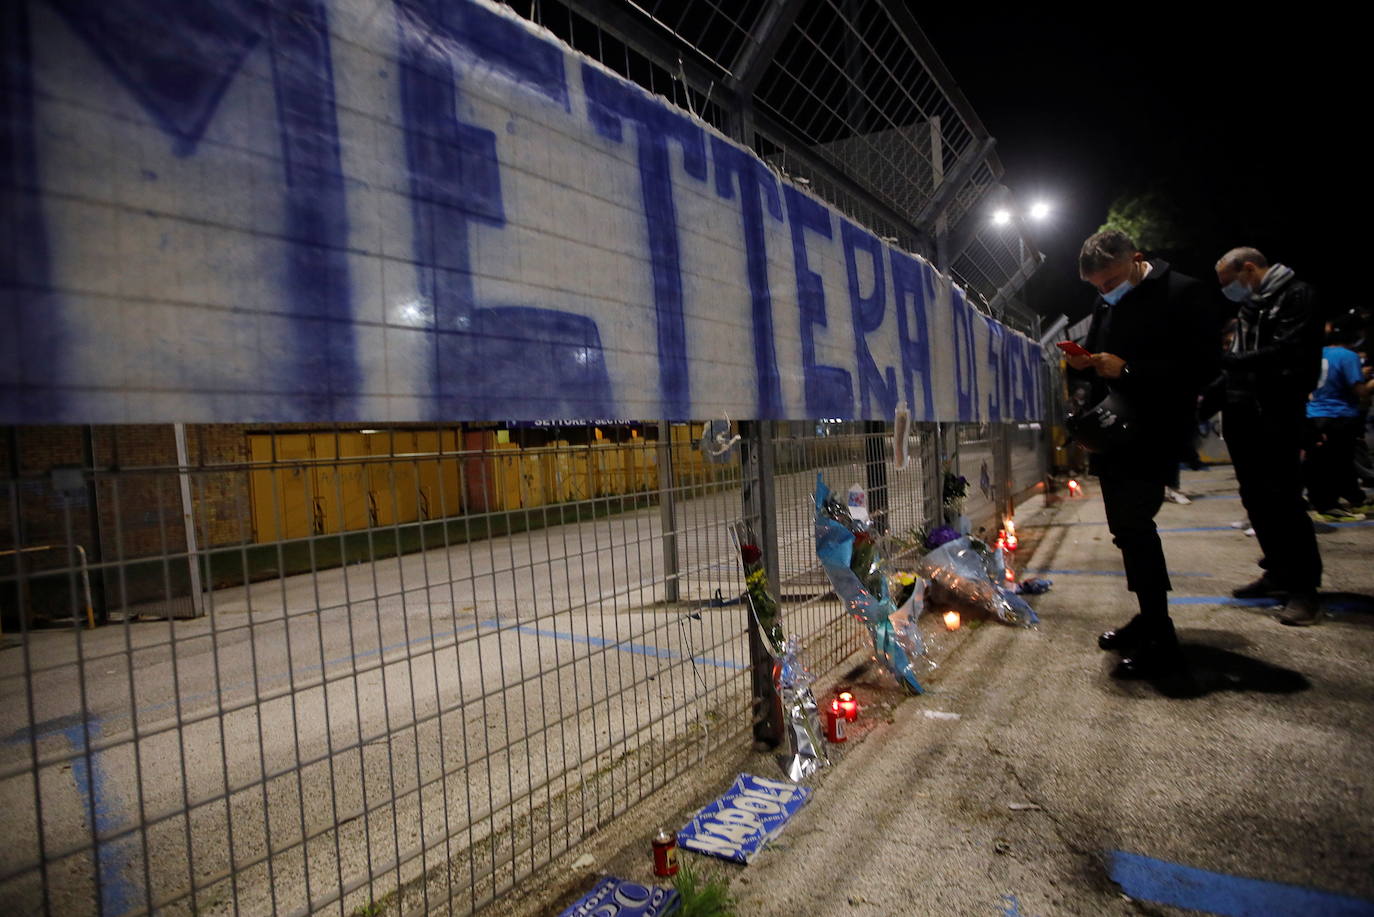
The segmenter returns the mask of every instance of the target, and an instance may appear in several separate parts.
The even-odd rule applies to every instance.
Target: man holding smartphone
[[[1084,242],[1079,255],[1080,277],[1098,291],[1084,353],[1069,353],[1070,381],[1087,388],[1085,405],[1111,404],[1130,410],[1129,431],[1097,444],[1089,470],[1099,478],[1109,529],[1122,556],[1129,591],[1135,593],[1140,612],[1124,625],[1101,634],[1099,647],[1122,653],[1118,675],[1135,676],[1155,674],[1177,666],[1181,660],[1167,599],[1171,587],[1165,557],[1154,519],[1163,502],[1165,489],[1189,446],[1195,420],[1196,398],[1203,384],[1217,374],[1216,297],[1203,283],[1177,272],[1161,259],[1147,260],[1125,233],[1113,230],[1095,234]]]

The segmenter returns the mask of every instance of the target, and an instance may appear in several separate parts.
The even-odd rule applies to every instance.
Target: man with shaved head
[[[1259,563],[1265,572],[1256,581],[1232,591],[1237,598],[1277,597],[1287,599],[1280,621],[1299,627],[1319,623],[1322,615],[1317,598],[1322,568],[1313,526],[1306,512],[1302,494],[1301,461],[1307,397],[1316,384],[1320,371],[1324,324],[1313,289],[1284,265],[1270,262],[1254,247],[1237,247],[1225,253],[1214,266],[1225,297],[1239,304],[1237,328],[1228,353],[1223,356],[1225,390],[1223,433],[1240,486],[1240,495],[1264,555]]]

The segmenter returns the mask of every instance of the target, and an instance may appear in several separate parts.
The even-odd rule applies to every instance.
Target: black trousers
[[[1142,617],[1150,619],[1152,623],[1161,623],[1168,618],[1167,593],[1171,588],[1166,559],[1154,520],[1163,502],[1164,482],[1157,477],[1104,473],[1099,478],[1108,524],[1114,543],[1121,552],[1128,590],[1137,594]]]
[[[1359,417],[1340,418],[1339,417],[1307,418],[1307,440],[1303,471],[1309,499],[1315,510],[1327,511],[1336,507],[1338,498],[1343,498],[1355,504],[1362,504],[1364,495],[1357,478],[1354,461],[1356,439],[1362,432]]]
[[[1261,564],[1275,584],[1292,591],[1314,591],[1320,586],[1322,567],[1313,525],[1303,505],[1300,455],[1304,437],[1305,407],[1299,400],[1277,404],[1228,404],[1223,412],[1223,433],[1239,483],[1241,499],[1265,557]]]

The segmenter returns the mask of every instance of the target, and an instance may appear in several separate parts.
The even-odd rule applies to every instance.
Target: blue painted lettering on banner
[[[166,0],[116,0],[102,3],[56,0],[59,11],[174,142],[173,153],[185,157],[194,153],[220,102],[247,55],[265,33],[269,35],[286,189],[286,276],[295,359],[278,367],[284,387],[296,396],[283,402],[283,408],[297,419],[349,416],[351,400],[360,388],[346,252],[348,231],[325,9],[318,0],[284,0],[269,7],[260,0],[226,0],[190,4]]]
[[[780,223],[783,217],[776,181],[771,171],[754,156],[718,138],[713,138],[712,149],[717,194],[724,199],[731,199],[738,183],[752,311],[754,354],[759,395],[758,404],[759,417],[785,418],[774,340],[774,331],[763,216],[765,203],[769,214]]]
[[[623,143],[623,121],[636,125],[640,180],[654,288],[662,415],[671,421],[691,418],[690,385],[684,311],[680,245],[668,144],[671,139],[682,147],[685,174],[704,183],[707,176],[704,131],[684,115],[677,114],[638,87],[615,78],[587,63],[582,69],[590,120],[601,136]]]
[[[267,4],[261,0],[220,0],[192,3],[167,0],[52,0],[54,6],[174,143],[177,156],[192,154],[248,52],[257,44],[267,29]]]
[[[1020,385],[1017,392],[1017,419],[1028,420],[1039,416],[1037,411],[1039,396],[1039,375],[1040,359],[1039,344],[1029,339],[1015,337],[1015,346],[1018,354]]]
[[[561,48],[534,35],[519,23],[472,2],[443,2],[439,0],[397,0],[398,5],[419,19],[411,19],[432,36],[436,34],[456,48],[461,48],[485,67],[538,92],[558,104],[566,111],[571,111],[565,68],[565,57]]]
[[[954,331],[957,407],[959,421],[978,421],[980,414],[978,407],[979,397],[974,322],[980,320],[976,311],[967,301],[964,291],[957,286],[951,286],[951,300]]]
[[[347,254],[348,226],[328,31],[320,0],[278,0],[271,10],[271,43],[278,121],[287,189],[286,204],[289,301],[297,314],[292,323],[295,354],[293,388],[301,394],[293,406],[300,420],[352,417],[351,400],[362,387],[355,346]]]
[[[431,384],[438,413],[447,416],[474,416],[480,403],[470,382],[476,366],[471,330],[475,300],[470,258],[469,226],[473,221],[499,227],[505,225],[494,133],[459,121],[457,76],[446,43],[431,40],[435,31],[452,39],[437,3],[397,2],[400,43],[400,83],[407,161],[409,166],[418,290],[437,339]]]
[[[991,378],[987,401],[986,420],[995,423],[1001,421],[1004,406],[1008,404],[1006,393],[1011,374],[1007,363],[1008,353],[1002,327],[998,323],[989,322],[987,355]]]
[[[1024,370],[1024,352],[1021,339],[995,323],[989,321],[989,327],[997,327],[1003,338],[1003,373],[1006,378],[1003,387],[1005,420],[1023,420],[1027,393],[1025,388],[1026,380]]]
[[[894,417],[898,395],[895,367],[887,367],[884,372],[879,370],[868,345],[867,334],[880,329],[884,318],[886,285],[883,253],[884,247],[875,236],[847,221],[841,221],[841,235],[846,265],[848,286],[855,337],[856,370],[859,384],[858,412],[861,417],[881,419]],[[873,285],[869,295],[862,294],[856,254],[860,251],[866,253],[870,261]],[[870,395],[878,401],[879,414],[875,415],[870,411]]]
[[[825,297],[822,276],[810,269],[805,236],[808,229],[827,239],[833,238],[830,211],[817,201],[806,196],[791,186],[785,186],[784,193],[790,226],[797,286],[806,409],[810,417],[851,417],[853,409],[853,388],[850,373],[842,368],[817,364],[814,325],[827,326]]]
[[[49,243],[39,192],[34,132],[32,63],[27,3],[14,2],[0,10],[0,65],[4,74],[4,89],[0,93],[0,192],[0,233],[0,247],[5,253],[0,262],[0,320],[6,330],[0,343],[0,414],[6,417],[35,417],[55,420],[63,411],[57,391],[44,383],[60,375],[64,330],[51,285]]]
[[[587,317],[559,311],[522,307],[483,307],[475,310],[472,331],[480,373],[473,379],[480,402],[489,417],[516,416],[523,412],[552,417],[597,417],[609,414],[613,404],[610,380],[596,323]],[[543,384],[530,385],[532,376]]]
[[[612,413],[610,385],[597,326],[590,318],[560,311],[517,306],[477,307],[470,257],[470,227],[475,223],[502,228],[505,218],[494,132],[458,120],[459,85],[452,48],[483,56],[482,62],[566,107],[568,99],[561,54],[529,33],[476,5],[399,0],[401,43],[401,94],[411,186],[419,293],[432,310],[433,330],[437,337],[432,377],[439,416],[515,416],[529,411],[557,416],[594,416]],[[435,33],[447,40],[434,42]]]
[[[863,228],[843,222],[830,206],[778,180],[752,152],[712,138],[716,194],[689,195],[708,180],[706,132],[697,121],[495,8],[472,0],[393,0],[399,42],[364,29],[357,53],[335,58],[328,0],[51,0],[42,35],[31,2],[7,3],[0,24],[6,91],[0,99],[0,205],[6,212],[0,322],[17,332],[0,341],[0,416],[27,422],[114,422],[169,409],[199,420],[292,420],[355,417],[363,390],[393,398],[393,419],[625,415],[636,405],[668,418],[687,418],[724,396],[739,413],[780,418],[802,406],[809,417],[889,417],[903,396],[918,419],[981,420],[1028,420],[1042,402],[1039,355],[1032,341],[990,322],[988,346],[977,346],[982,317],[954,290],[952,335],[933,317],[939,276],[927,263],[888,248]],[[748,288],[751,347],[697,354],[703,368],[719,359],[756,380],[757,396],[726,393],[701,373],[694,405],[684,269],[699,238],[742,250],[745,276],[717,278],[730,289]],[[370,213],[399,186],[413,229],[414,302],[387,304],[413,332],[384,335],[385,359],[363,359],[362,277],[384,279],[388,296],[397,282],[349,218],[349,193]],[[566,233],[530,186],[596,196],[599,215],[611,213],[624,195],[589,186],[609,181],[634,191],[629,145],[635,146],[644,231],[558,251],[567,261],[514,253],[516,246],[558,246]],[[113,324],[107,303],[143,303],[120,283],[115,237],[151,268],[150,286],[166,280],[181,287],[155,304],[161,315],[187,316],[185,336],[169,329],[138,347],[112,348],[99,373],[83,373],[72,354],[92,353]],[[771,290],[768,234],[789,220],[801,347],[779,338],[775,299],[786,305],[792,289]],[[649,264],[657,349],[638,346],[647,302],[622,302],[578,275],[614,278]],[[624,375],[657,374],[658,396],[616,404],[602,334],[629,365]],[[107,174],[72,181],[61,173],[87,161],[112,116],[132,153],[111,159]],[[254,192],[241,202],[194,166],[245,169]],[[932,362],[952,344],[957,399],[936,399]],[[850,321],[829,325],[825,284],[835,293],[843,250]],[[92,66],[83,49],[72,63],[61,57],[77,41],[89,49],[107,86],[82,86]],[[202,265],[194,256],[202,237],[235,251]],[[262,281],[245,282],[230,265],[276,265]],[[544,299],[560,288],[577,297],[579,315]],[[744,325],[743,294],[723,304],[731,323]],[[240,352],[256,334],[283,338],[257,353]],[[192,156],[159,182],[159,162]],[[897,338],[886,314],[890,272]],[[345,85],[357,118],[338,111]],[[260,78],[270,65],[270,88],[234,81]],[[40,53],[45,92],[33,92]],[[144,403],[134,396],[151,389],[165,397]],[[39,139],[35,124],[62,124]],[[479,238],[492,263],[477,263]],[[244,389],[245,368],[259,381]],[[499,285],[501,300],[481,301]],[[357,177],[343,169],[368,162]],[[82,218],[100,208],[104,222]]]
[[[935,413],[931,373],[930,344],[928,311],[934,300],[934,272],[928,264],[892,248],[890,255],[894,302],[897,314],[903,388],[907,405],[914,420],[935,420]],[[922,389],[922,398],[918,408],[914,386],[918,378]]]

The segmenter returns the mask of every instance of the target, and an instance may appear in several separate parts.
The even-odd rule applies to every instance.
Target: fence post
[[[770,421],[741,422],[744,515],[756,538],[773,598],[781,605],[775,474]],[[753,732],[756,745],[768,749],[777,747],[783,739],[783,716],[781,699],[777,691],[777,663],[760,631],[758,622],[747,601],[743,605],[747,619],[753,705]]]
[[[194,502],[192,498],[185,424],[175,423],[173,428],[177,457],[180,497],[190,583],[191,617],[199,617],[204,614],[200,564],[194,516]]]
[[[675,518],[675,500],[672,458],[671,426],[666,419],[660,422],[657,450],[657,466],[660,509],[661,547],[664,572],[665,598],[670,603],[678,603],[680,594],[679,567]]]

